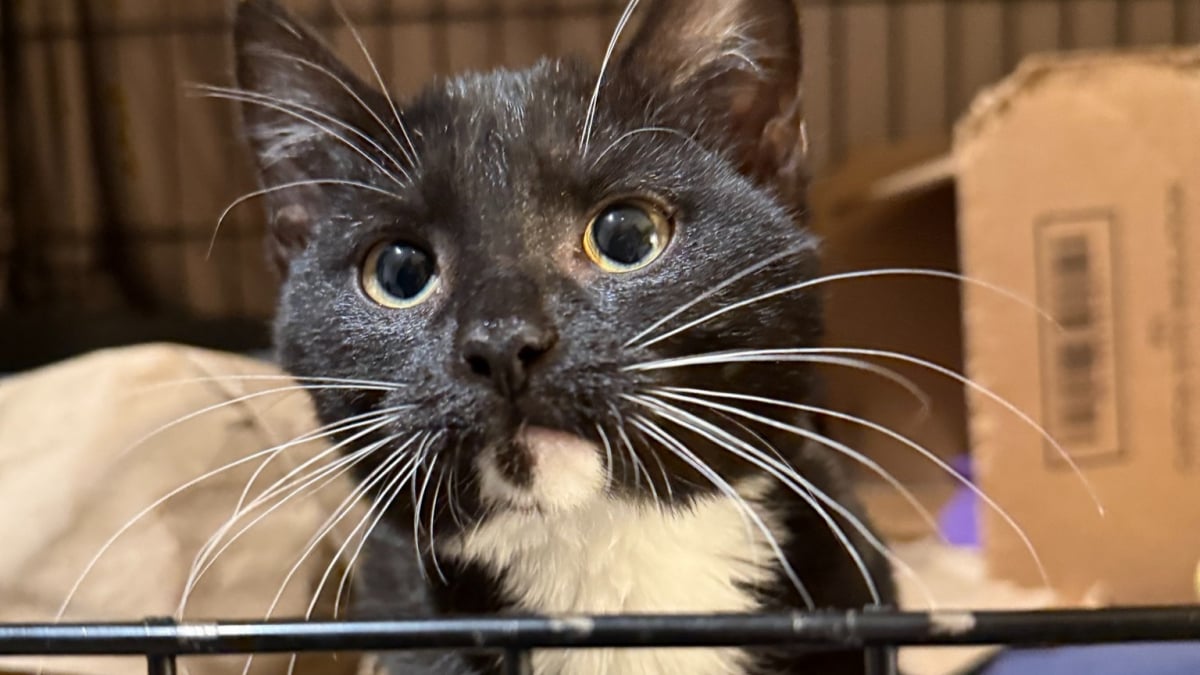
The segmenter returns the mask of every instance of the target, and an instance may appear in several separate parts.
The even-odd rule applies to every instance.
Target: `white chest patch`
[[[547,515],[515,511],[496,515],[478,529],[443,545],[444,554],[481,564],[501,578],[507,595],[524,611],[541,614],[690,613],[753,611],[758,604],[741,584],[766,583],[772,578],[773,551],[765,538],[734,500],[722,496],[702,500],[689,510],[668,513],[603,497],[574,509]],[[747,656],[739,650],[663,649],[659,650],[549,650],[534,654],[533,665],[536,675],[742,675]],[[774,535],[780,533],[769,512],[754,509]],[[749,502],[762,493],[761,485],[739,491]]]

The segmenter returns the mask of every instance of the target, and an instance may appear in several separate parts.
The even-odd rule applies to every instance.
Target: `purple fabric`
[[[1111,645],[1033,650],[1017,650],[1008,652],[983,671],[984,675],[1200,675],[1200,642],[1194,643],[1153,643],[1126,645]]]
[[[939,527],[943,535],[950,544],[966,548],[976,548],[980,545],[979,536],[978,517],[979,501],[975,494],[965,487],[961,487],[944,507],[939,515]],[[952,459],[950,465],[968,480],[973,480],[973,472],[969,456],[963,455]]]

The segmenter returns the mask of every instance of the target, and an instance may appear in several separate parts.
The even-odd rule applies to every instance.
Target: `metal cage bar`
[[[1034,646],[1143,642],[1200,641],[1200,605],[1085,610],[987,611],[945,611],[923,612],[881,610],[758,614],[583,616],[571,617],[488,617],[385,621],[305,622],[289,621],[180,623],[167,619],[151,619],[138,623],[41,624],[0,624],[0,655],[51,656],[146,656],[148,675],[174,675],[177,656],[335,651],[462,650],[498,652],[503,656],[505,674],[529,673],[531,649],[685,647],[786,646],[828,650],[864,649],[870,675],[893,674],[895,649],[905,646],[997,645]]]

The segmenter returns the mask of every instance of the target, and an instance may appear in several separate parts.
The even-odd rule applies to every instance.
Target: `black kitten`
[[[311,34],[269,0],[245,0],[239,7],[236,32],[239,90],[223,94],[241,101],[268,202],[272,251],[285,277],[275,333],[282,363],[298,377],[355,380],[364,389],[319,389],[314,397],[324,423],[343,422],[360,481],[385,512],[361,571],[363,612],[374,616],[422,613],[637,613],[761,611],[811,607],[855,608],[892,600],[891,580],[830,451],[790,402],[813,403],[817,392],[804,356],[820,336],[820,303],[812,289],[773,292],[817,275],[815,238],[796,223],[804,191],[797,7],[789,0],[645,0],[642,25],[601,73],[575,62],[545,61],[525,71],[466,76],[435,85],[401,106],[355,77]],[[731,650],[547,651],[534,655],[537,674],[625,674],[861,673],[863,655]],[[392,673],[452,671],[429,656],[397,656],[386,662]],[[487,673],[495,664],[479,658],[470,667]]]

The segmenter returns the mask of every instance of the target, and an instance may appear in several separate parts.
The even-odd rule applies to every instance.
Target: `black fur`
[[[273,228],[269,246],[286,279],[278,307],[276,339],[281,361],[297,376],[382,380],[401,384],[395,392],[316,391],[313,399],[325,423],[402,403],[414,408],[385,432],[434,435],[434,468],[458,477],[462,527],[488,516],[473,488],[473,459],[482,448],[498,448],[506,475],[518,484],[529,471],[512,438],[524,423],[568,431],[599,443],[597,424],[613,439],[624,420],[648,412],[622,397],[657,385],[689,386],[804,402],[819,399],[810,369],[798,363],[748,364],[631,372],[624,367],[655,359],[740,349],[815,346],[820,335],[820,301],[817,292],[790,293],[734,311],[641,350],[622,346],[641,330],[740,271],[788,253],[665,324],[664,331],[730,303],[817,275],[817,241],[804,227],[797,9],[787,0],[646,0],[646,22],[605,74],[586,154],[579,143],[597,72],[571,61],[544,61],[525,71],[471,75],[433,85],[401,107],[403,130],[382,93],[356,79],[307,31],[269,0],[244,0],[237,17],[238,82],[241,89],[322,111],[306,121],[254,101],[244,106],[246,127],[266,189],[305,179],[351,179],[375,189],[329,185],[276,190],[265,195]],[[450,582],[426,590],[412,561],[413,502],[401,498],[376,534],[363,573],[367,614],[504,612],[509,604],[484,571],[467,567],[446,570]],[[673,236],[663,256],[642,270],[625,274],[604,273],[585,256],[580,242],[589,219],[607,202],[630,197],[657,203],[673,222]],[[805,503],[781,486],[770,503],[787,514],[791,561],[822,607],[861,607],[869,602],[863,582],[843,549]],[[436,255],[441,285],[429,300],[410,309],[388,309],[363,296],[358,268],[372,246],[398,240],[422,245]],[[851,491],[827,452],[777,430],[755,429],[806,478],[855,511]],[[677,508],[714,489],[707,480],[626,425],[640,456],[652,467],[663,461],[668,479],[651,472],[663,497],[669,479]],[[472,357],[480,344],[497,349],[536,343],[537,353],[518,384],[501,383]],[[779,652],[763,655],[763,672],[860,673],[861,654],[822,657],[820,662]],[[730,483],[759,471],[712,443],[658,420]],[[649,499],[651,493],[617,452],[612,494],[624,499]],[[801,599],[781,574],[775,587],[759,589],[764,609],[802,607]],[[449,672],[424,656],[394,656],[391,672]],[[854,536],[887,598],[892,599],[890,575],[881,558]],[[749,441],[749,436],[700,408],[691,411]],[[451,536],[460,525],[442,516],[438,536]],[[410,136],[417,161],[404,156],[396,142]],[[759,414],[780,417],[780,408],[743,406]],[[364,476],[387,457],[362,464]]]

